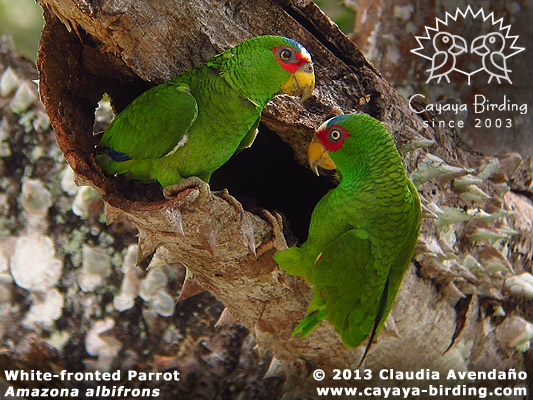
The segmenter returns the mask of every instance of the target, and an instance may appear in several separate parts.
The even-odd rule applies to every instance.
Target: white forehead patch
[[[317,133],[319,131],[326,130],[330,121],[337,117],[332,117],[326,121],[316,129]]]
[[[301,46],[300,49],[300,51],[303,57],[310,62],[312,62],[311,56],[310,54],[305,47]]]

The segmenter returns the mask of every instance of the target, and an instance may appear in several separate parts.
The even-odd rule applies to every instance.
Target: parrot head
[[[282,45],[271,49],[276,58],[277,63],[286,71],[290,73],[288,80],[280,87],[285,94],[301,96],[302,102],[310,97],[315,85],[315,80],[313,64],[309,52],[299,43],[291,39],[283,38],[287,41],[288,45]]]
[[[433,39],[433,45],[434,49],[438,52],[446,51],[450,53],[455,55],[459,55],[468,51],[468,47],[465,39],[458,35],[454,35],[447,32],[438,32]]]
[[[315,87],[315,79],[313,63],[309,52],[299,43],[291,39],[279,36],[266,35],[252,38],[227,51],[225,56],[233,66],[232,70],[236,70],[239,75],[239,82],[242,86],[240,90],[251,98],[265,96],[271,96],[281,92],[295,96],[300,96],[302,102],[310,97]]]
[[[492,52],[502,52],[505,46],[505,38],[501,33],[497,32],[493,32],[488,34],[479,36],[472,41],[471,46],[471,52],[478,55],[483,56],[488,54]]]
[[[384,125],[376,119],[365,114],[346,114],[329,119],[316,129],[312,140],[308,148],[308,164],[315,174],[319,175],[318,167],[328,170],[336,169],[341,175],[355,166],[365,169],[364,155],[369,153],[369,148],[376,145],[385,144],[394,146],[392,139]]]

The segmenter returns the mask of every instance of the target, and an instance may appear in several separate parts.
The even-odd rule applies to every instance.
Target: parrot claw
[[[163,189],[163,194],[166,199],[172,199],[176,197],[179,193],[186,189],[191,188],[197,188],[199,191],[199,195],[196,201],[197,203],[197,209],[203,208],[211,193],[209,185],[200,178],[195,176],[187,177],[177,184],[172,185],[168,186]]]
[[[257,256],[255,242],[255,236],[254,232],[253,227],[249,218],[247,219],[244,218],[245,213],[242,205],[234,196],[230,195],[227,189],[225,189],[212,193],[223,199],[231,205],[239,216],[239,222],[241,222],[241,233],[243,237],[243,241],[254,257],[257,259]]]
[[[288,248],[283,232],[283,222],[282,217],[279,213],[275,212],[271,213],[265,209],[261,209],[263,214],[272,227],[273,237],[269,241],[262,244],[257,249],[256,253],[258,258],[260,257],[269,250],[273,248],[279,251],[284,250]]]
[[[234,196],[230,195],[227,189],[222,189],[222,190],[212,193],[228,202],[231,206],[235,208],[236,211],[239,215],[239,220],[242,221],[244,216],[244,210],[242,205]]]

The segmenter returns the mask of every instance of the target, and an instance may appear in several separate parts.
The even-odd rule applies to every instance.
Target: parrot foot
[[[198,188],[199,192],[199,195],[196,201],[197,205],[196,209],[200,209],[203,208],[211,193],[209,185],[200,178],[195,176],[191,176],[182,180],[180,183],[168,186],[163,189],[163,194],[166,199],[172,199],[176,197],[179,193],[186,189],[191,188]]]
[[[242,205],[236,198],[229,194],[228,190],[226,189],[222,189],[222,190],[214,192],[212,193],[215,195],[221,198],[227,202],[236,210],[237,214],[239,214],[239,220],[242,221],[244,216],[244,210]]]
[[[271,213],[263,208],[262,210],[261,210],[263,214],[272,227],[273,237],[269,241],[264,243],[260,245],[256,252],[259,259],[264,253],[273,248],[279,251],[284,250],[288,248],[283,232],[283,222],[282,217],[279,213],[275,212]]]

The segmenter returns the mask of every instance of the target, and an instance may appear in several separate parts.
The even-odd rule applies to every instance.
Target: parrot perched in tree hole
[[[208,183],[212,173],[226,162],[237,151],[251,146],[255,138],[263,109],[268,102],[278,93],[301,96],[302,101],[310,97],[315,85],[315,78],[311,56],[301,44],[288,38],[276,36],[260,36],[248,40],[215,56],[204,64],[180,74],[167,82],[152,88],[140,95],[113,120],[104,133],[97,147],[96,160],[107,174],[126,174],[130,178],[145,182],[157,181],[164,187],[177,184],[189,177],[196,177]]]
[[[417,240],[421,221],[421,207],[416,188],[406,174],[400,156],[388,131],[379,121],[365,114],[349,114],[335,117],[322,124],[316,131],[308,149],[308,158],[311,169],[318,175],[318,167],[329,170],[335,169],[340,179],[338,186],[329,192],[318,202],[313,211],[309,228],[308,240],[299,247],[294,247],[275,253],[274,259],[288,274],[302,276],[313,286],[314,296],[309,305],[306,316],[294,331],[293,335],[300,333],[303,338],[326,317],[340,334],[345,346],[357,347],[370,335],[362,362],[374,337],[380,330],[390,312],[402,280],[411,260]]]

